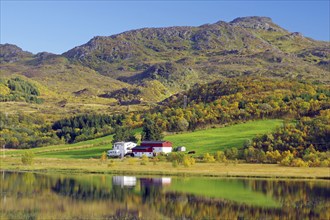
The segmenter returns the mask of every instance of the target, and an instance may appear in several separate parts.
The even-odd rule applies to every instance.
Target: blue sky
[[[271,17],[275,23],[292,32],[300,32],[305,36],[319,40],[330,41],[330,28],[329,20],[330,0],[290,1],[281,0],[273,1],[169,1],[80,1],[76,0],[66,1],[27,1],[1,0],[1,43],[7,43],[16,44],[24,50],[35,53],[45,51],[60,54],[74,47],[85,43],[95,36],[107,36],[123,32],[128,30],[146,27],[189,26],[197,26],[208,23],[214,23],[220,20],[228,22],[238,17],[249,16],[264,16]]]

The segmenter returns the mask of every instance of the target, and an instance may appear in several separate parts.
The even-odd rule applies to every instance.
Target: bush
[[[172,152],[172,154],[171,152],[167,158],[168,161],[171,162],[176,161],[179,163],[177,164],[181,164],[183,163],[183,159],[185,155],[183,154],[185,153],[177,152]]]
[[[147,156],[146,155],[142,155],[141,159],[141,163],[139,164],[143,165],[146,165],[149,160]]]
[[[159,154],[155,157],[154,158],[158,160],[156,161],[164,162],[169,159],[167,157],[164,153],[161,153]]]
[[[283,158],[280,163],[281,165],[286,166],[290,166],[292,162],[292,161],[294,158],[293,154],[288,150],[286,152],[285,150],[282,154],[282,158]]]
[[[100,159],[101,163],[105,163],[107,160],[107,156],[106,152],[103,152]]]
[[[23,154],[21,159],[23,164],[26,165],[32,165],[34,161],[34,153],[30,151],[27,151]]]
[[[276,151],[267,151],[266,154],[266,161],[269,163],[276,163],[281,161],[281,157],[282,157],[278,150],[274,150]]]
[[[233,159],[237,159],[238,157],[238,149],[234,147],[230,149],[226,149],[224,153],[225,153],[226,158],[233,160]]]
[[[202,160],[205,162],[210,163],[211,162],[215,162],[214,156],[211,156],[209,153],[205,153]]]
[[[330,167],[330,159],[325,159],[327,160],[322,161],[320,165],[322,167]]]
[[[311,167],[317,167],[321,166],[321,162],[318,158],[312,161],[308,161],[308,166]]]
[[[114,167],[115,165],[115,164],[114,160],[110,160],[108,166],[109,167]]]
[[[195,159],[191,157],[190,157],[187,155],[185,155],[183,159],[183,166],[185,167],[189,167],[195,164]]]
[[[291,166],[298,167],[308,167],[308,163],[307,163],[300,158],[296,158],[292,160],[291,165]]]
[[[219,151],[217,151],[214,156],[214,159],[218,162],[225,162],[226,161],[226,157],[224,153],[225,152]]]

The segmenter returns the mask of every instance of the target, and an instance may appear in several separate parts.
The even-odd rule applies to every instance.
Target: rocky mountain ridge
[[[276,77],[330,83],[330,43],[318,41],[305,37],[296,32],[290,32],[273,23],[269,17],[249,17],[237,18],[230,22],[221,21],[211,24],[206,24],[196,27],[145,28],[133,30],[110,36],[96,36],[85,44],[74,48],[60,55],[45,52],[34,55],[21,49],[14,45],[0,45],[0,65],[2,77],[9,77],[13,75],[21,75],[44,85],[55,92],[66,92],[74,97],[81,91],[90,91],[85,95],[110,98],[106,94],[122,94],[114,91],[126,88],[125,92],[132,91],[139,94],[139,98],[149,101],[158,101],[175,93],[189,88],[196,83],[205,83],[229,77],[254,76]],[[125,97],[132,97],[132,94],[126,94]],[[153,91],[152,95],[148,95],[148,91]],[[79,82],[79,87],[72,82]]]

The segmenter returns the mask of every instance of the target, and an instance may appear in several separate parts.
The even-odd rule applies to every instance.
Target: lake
[[[45,174],[33,173],[1,172],[1,209],[0,219],[150,219],[154,220],[161,219],[330,219],[330,180],[296,180],[262,179],[217,178],[195,177],[130,176],[90,174]]]

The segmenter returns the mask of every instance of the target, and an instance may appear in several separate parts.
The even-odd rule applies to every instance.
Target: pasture
[[[272,120],[265,120],[253,121],[220,128],[214,128],[187,133],[173,134],[165,136],[164,140],[172,141],[174,147],[181,146],[186,146],[187,151],[196,151],[196,155],[200,155],[206,153],[206,152],[211,153],[228,148],[235,147],[239,148],[242,147],[245,141],[259,134],[264,134],[269,132],[282,125],[283,121],[281,120],[274,119]],[[39,148],[29,149],[34,153],[36,157],[51,158],[74,159],[80,159],[99,158],[103,152],[112,148],[112,135],[104,137],[72,144],[57,145]],[[7,156],[19,156],[27,150],[10,150],[5,152]],[[137,135],[142,129],[136,129]]]

